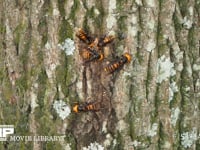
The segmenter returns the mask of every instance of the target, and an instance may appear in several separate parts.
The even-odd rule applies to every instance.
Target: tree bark
[[[54,1],[46,0],[0,0],[0,7],[0,95],[0,125],[14,125],[15,131],[14,135],[42,135],[46,136],[57,135],[66,135],[65,140],[53,142],[35,141],[30,142],[20,141],[9,141],[0,143],[0,149],[32,149],[37,150],[46,149],[51,150],[61,149],[72,150],[91,149],[95,147],[111,150],[134,150],[145,149],[149,150],[162,149],[200,149],[200,45],[200,0],[166,0],[124,0],[95,1],[61,0]],[[79,50],[85,46],[75,35],[79,27],[96,37],[112,34],[116,37],[113,43],[107,45],[104,49],[105,59],[101,62],[91,62],[83,66]],[[98,112],[86,112],[62,114],[62,109],[57,107],[57,103],[63,102],[63,109],[71,108],[77,103],[84,103],[90,100],[100,102],[101,108]],[[109,75],[105,74],[103,69],[106,64],[125,52],[129,52],[132,56],[131,64],[125,64],[121,70]]]

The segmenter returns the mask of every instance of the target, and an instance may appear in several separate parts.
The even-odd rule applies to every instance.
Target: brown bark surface
[[[53,142],[25,141],[15,141],[0,142],[0,149],[15,149],[54,150],[58,149],[73,150],[91,149],[124,150],[186,149],[196,150],[200,149],[200,17],[200,0],[194,0],[123,0],[100,0],[96,1],[92,0],[58,0],[54,1],[46,0],[0,0],[0,7],[0,125],[14,125],[15,131],[14,135],[26,136],[31,135],[46,136],[65,135],[65,140]],[[87,45],[79,40],[75,35],[80,27],[95,37],[101,37],[107,35],[115,35],[115,40],[103,48],[105,59],[88,63],[84,65],[79,51]],[[108,76],[103,69],[107,64],[128,51],[132,56],[132,61],[121,69]],[[87,102],[95,102],[101,110],[94,112],[69,113],[68,109],[73,107],[77,103],[81,104]]]

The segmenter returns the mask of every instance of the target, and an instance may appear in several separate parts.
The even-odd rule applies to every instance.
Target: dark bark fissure
[[[83,102],[87,102],[91,101],[92,102],[99,103],[100,110],[96,112],[90,112],[83,114],[82,115],[78,120],[83,118],[87,118],[89,120],[87,121],[75,122],[77,123],[72,122],[72,124],[76,124],[77,125],[72,128],[73,135],[75,136],[77,143],[79,146],[77,147],[85,146],[89,145],[91,142],[95,142],[95,141],[100,143],[105,140],[106,136],[101,130],[102,130],[102,128],[103,122],[107,122],[107,127],[109,132],[112,132],[113,128],[113,124],[116,119],[114,119],[113,112],[114,114],[113,109],[111,103],[112,95],[112,91],[109,89],[113,89],[114,81],[110,81],[113,79],[116,80],[116,76],[115,78],[110,77],[104,73],[103,68],[103,66],[104,62],[103,62],[93,61],[95,62],[91,62],[84,64],[82,75],[83,77],[83,81],[82,79],[83,86],[84,100],[80,100]],[[80,43],[79,45],[79,49],[80,53],[85,46]],[[83,129],[81,134],[75,131],[79,130],[80,132],[80,128]],[[100,38],[105,36],[100,35]],[[101,31],[97,31],[98,34]],[[92,86],[89,89],[88,86]],[[91,90],[91,94],[89,91],[87,90]],[[102,51],[104,50],[102,46]],[[85,137],[89,137],[87,138],[85,140]],[[87,84],[89,83],[90,85]],[[113,88],[108,88],[111,87]]]
[[[14,142],[1,142],[0,149],[29,149],[33,148],[42,149],[60,149],[67,146],[78,150],[96,142],[108,149],[125,149],[130,141],[130,148],[139,149],[163,149],[167,146],[176,149],[199,148],[199,111],[200,107],[199,100],[199,63],[200,51],[199,28],[200,4],[198,0],[189,1],[185,0],[167,1],[128,1],[116,0],[111,4],[106,1],[84,1],[72,0],[43,1],[21,0],[10,1],[2,0],[0,4],[0,82],[0,105],[1,109],[0,118],[1,124],[15,124],[15,130],[17,135],[26,135],[30,133],[50,135],[58,134],[65,134],[67,139],[62,143],[44,142],[36,143]],[[82,65],[76,50],[74,55],[66,56],[64,52],[59,50],[57,45],[65,42],[66,38],[74,39],[75,27],[81,27],[85,30],[91,32],[98,37],[103,37],[113,31],[117,36],[113,43],[106,45],[108,49],[108,57],[101,62],[97,61]],[[53,103],[57,100],[64,100],[68,106],[72,106],[76,103],[95,102],[100,109],[99,111],[72,113],[65,120],[61,120],[53,108]],[[134,59],[129,66],[110,75],[105,74],[103,69],[109,61],[115,58],[128,49]],[[163,55],[170,61],[176,71],[176,75],[168,77],[161,83],[156,83],[157,71],[156,64]],[[178,90],[173,92],[173,99],[169,102],[169,91],[174,82]],[[186,148],[183,133],[187,133],[192,144]],[[151,39],[156,45],[152,52],[147,51]],[[190,135],[194,128],[197,133],[197,139],[192,139]],[[55,72],[51,67],[55,60],[56,67]],[[35,95],[37,107],[32,107]],[[175,115],[175,110],[181,111]],[[108,131],[101,131],[104,127]],[[110,30],[109,25],[114,25]],[[127,43],[128,39],[133,43]],[[102,51],[106,54],[106,49]],[[157,125],[154,130],[153,125]],[[52,72],[53,76],[49,77]]]

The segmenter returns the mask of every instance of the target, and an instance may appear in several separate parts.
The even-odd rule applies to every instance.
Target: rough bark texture
[[[32,149],[37,150],[46,149],[50,150],[71,149],[86,149],[96,145],[98,149],[119,150],[148,149],[146,150],[165,149],[200,149],[200,46],[200,0],[120,0],[87,0],[69,0],[0,0],[0,124],[15,125],[15,135],[66,135],[65,141],[59,142],[0,142],[0,149]],[[77,28],[83,28],[93,35],[102,36],[111,32],[116,36],[115,41],[104,48],[107,58],[102,62],[96,62],[83,66],[78,52],[80,42],[75,35]],[[89,99],[102,102],[103,109],[97,112],[77,113],[72,113],[62,120],[54,109],[54,101],[61,100],[71,107],[77,102],[85,102]],[[106,75],[101,68],[115,56],[119,56],[126,51],[132,54],[133,60],[121,70],[111,75]],[[67,54],[58,47],[67,39],[74,40],[76,48],[72,55]]]

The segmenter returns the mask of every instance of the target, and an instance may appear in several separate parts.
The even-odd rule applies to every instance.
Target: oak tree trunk
[[[14,125],[15,129],[14,135],[47,135],[65,135],[65,141],[49,142],[40,142],[34,141],[30,142],[20,141],[0,142],[0,149],[31,149],[38,150],[83,149],[102,148],[110,150],[132,150],[143,149],[147,150],[164,149],[189,149],[194,150],[200,149],[200,45],[200,0],[115,0],[91,0],[87,1],[71,0],[59,0],[55,1],[47,0],[0,0],[0,7],[0,125]],[[83,65],[79,50],[83,44],[75,35],[78,28],[82,28],[92,35],[99,37],[110,34],[114,34],[116,38],[113,42],[104,47],[105,59],[101,62],[93,62]],[[102,109],[96,112],[85,112],[65,114],[63,118],[56,108],[56,104],[60,102],[64,103],[63,107],[72,107],[77,103],[84,103],[88,101],[99,101]],[[103,67],[111,61],[125,52],[129,52],[132,56],[131,64],[125,64],[121,70],[109,75],[104,72]]]

